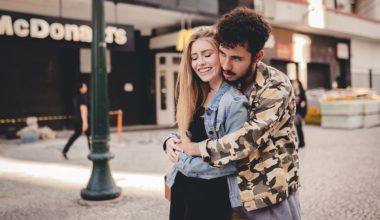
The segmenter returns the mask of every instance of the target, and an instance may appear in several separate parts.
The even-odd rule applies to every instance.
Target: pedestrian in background
[[[307,111],[307,101],[305,91],[303,87],[301,82],[297,79],[296,80],[292,80],[292,85],[295,93],[296,101],[296,109],[295,124],[299,141],[299,147],[301,148],[305,146],[304,135],[303,130],[302,128]]]
[[[66,159],[68,159],[67,154],[71,146],[82,133],[86,133],[89,150],[90,148],[90,133],[88,116],[89,116],[88,106],[89,104],[88,100],[87,91],[88,89],[86,84],[84,83],[80,83],[78,87],[78,91],[73,100],[74,113],[73,115],[74,133],[69,139],[64,148],[62,151],[62,156]]]
[[[246,97],[230,84],[223,80],[220,66],[218,45],[215,39],[215,30],[210,27],[204,27],[195,32],[190,38],[189,42],[182,56],[177,87],[178,95],[177,112],[178,132],[177,136],[169,138],[164,145],[169,158],[174,164],[166,183],[171,189],[170,220],[208,220],[212,219],[225,220],[231,220],[232,208],[241,205],[236,175],[236,164],[232,163],[222,169],[209,166],[202,158],[189,156],[173,150],[173,145],[183,142],[198,142],[208,139],[217,139],[240,128],[247,119],[247,113],[248,101]]]

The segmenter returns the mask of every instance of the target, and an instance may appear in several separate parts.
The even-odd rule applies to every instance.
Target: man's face
[[[226,48],[222,46],[219,47],[220,55],[220,57],[219,55],[223,75],[226,80],[231,81],[235,81],[241,78],[247,74],[251,70],[253,61],[251,53],[247,50],[247,48],[239,45],[234,48]]]

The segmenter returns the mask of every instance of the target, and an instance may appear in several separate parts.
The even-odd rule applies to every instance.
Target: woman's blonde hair
[[[187,45],[186,45],[182,55],[180,66],[179,75],[176,86],[176,90],[177,108],[176,117],[180,134],[183,136],[188,129],[191,121],[195,112],[198,108],[202,106],[206,99],[208,93],[210,89],[209,84],[204,82],[197,76],[195,72],[192,68],[191,61],[191,48],[194,42],[199,39],[203,39],[207,41],[214,46],[216,51],[218,51],[218,45],[215,39],[215,32],[214,28],[210,27],[202,27],[192,34]]]

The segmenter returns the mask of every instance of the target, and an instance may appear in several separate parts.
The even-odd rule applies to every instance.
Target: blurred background
[[[343,96],[349,99],[366,96],[371,97],[380,91],[380,46],[380,3],[375,0],[212,0],[205,1],[194,0],[105,0],[105,9],[107,52],[107,69],[109,86],[110,110],[123,110],[123,125],[173,125],[175,108],[174,91],[180,57],[181,39],[185,37],[180,30],[189,30],[204,25],[212,25],[219,16],[237,6],[253,8],[267,19],[274,28],[265,48],[265,56],[263,61],[286,73],[292,79],[299,79],[307,91],[310,112],[305,121],[320,124],[321,118],[320,99],[329,96]],[[0,135],[19,129],[25,125],[25,118],[32,116],[39,117],[39,123],[55,130],[70,129],[71,124],[69,118],[73,111],[72,100],[78,82],[89,82],[91,67],[90,43],[92,38],[91,29],[91,0],[0,0],[0,103],[0,119],[14,119],[0,121]],[[111,119],[111,126],[116,126],[116,120]]]

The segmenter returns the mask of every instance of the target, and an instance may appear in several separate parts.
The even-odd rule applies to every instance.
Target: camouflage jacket
[[[203,159],[211,165],[217,167],[221,167],[227,164],[231,161],[237,161],[238,177],[238,185],[241,199],[246,210],[250,211],[262,208],[276,204],[287,198],[289,194],[296,190],[299,186],[299,170],[298,145],[294,125],[294,120],[296,104],[294,93],[290,82],[287,76],[283,73],[263,63],[259,62],[256,69],[256,79],[252,86],[252,91],[249,98],[250,107],[248,121],[244,124],[242,128],[217,140],[208,140],[200,142],[199,146]]]

